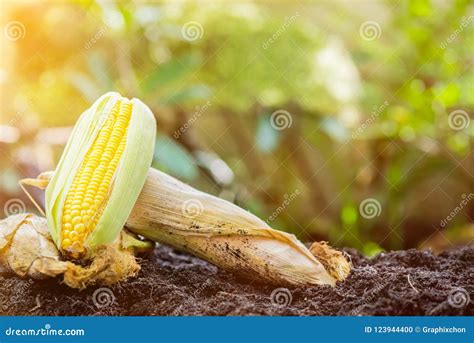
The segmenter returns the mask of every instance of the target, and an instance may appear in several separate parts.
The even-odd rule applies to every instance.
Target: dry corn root
[[[80,259],[96,261],[99,253],[111,245],[120,252],[125,251],[116,241],[125,226],[128,230],[153,241],[163,243],[198,256],[224,269],[276,284],[307,285],[335,285],[336,281],[345,279],[351,267],[340,253],[323,244],[316,244],[309,250],[293,235],[272,229],[263,221],[246,211],[224,200],[199,191],[155,169],[149,169],[152,160],[155,137],[155,122],[150,110],[137,99],[129,100],[115,93],[107,93],[82,115],[75,127],[55,172],[46,173],[35,179],[22,180],[24,184],[46,187],[46,217],[52,238],[62,256],[72,260]],[[116,272],[115,282],[135,274],[136,270],[126,267]],[[128,252],[146,243],[133,238],[130,242]],[[78,284],[88,284],[87,277]]]

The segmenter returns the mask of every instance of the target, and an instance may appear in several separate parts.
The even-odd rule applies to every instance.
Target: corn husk
[[[325,243],[314,242],[309,251],[294,235],[272,229],[268,224],[249,212],[227,201],[200,191],[158,170],[151,168],[142,191],[126,223],[126,228],[130,231],[153,241],[164,244],[199,257],[221,268],[256,280],[279,285],[327,285],[334,286],[336,282],[344,280],[350,272],[350,264],[339,251],[332,248]],[[46,171],[37,180],[31,179],[25,183],[35,186],[44,187],[52,173]]]
[[[88,254],[87,259],[96,259],[97,253],[95,247],[112,244],[119,236],[124,224],[131,231],[153,241],[165,244],[198,256],[224,269],[261,281],[277,284],[304,285],[335,285],[336,281],[344,279],[350,270],[349,264],[342,256],[326,245],[318,244],[310,251],[293,235],[272,229],[268,224],[250,213],[227,201],[195,189],[156,169],[148,169],[153,155],[156,125],[152,114],[148,107],[137,99],[133,99],[133,111],[130,121],[126,147],[114,178],[112,189],[100,211],[95,208],[98,223],[91,231],[84,244],[74,251],[61,251],[71,258],[84,257],[78,253],[86,248]],[[46,215],[50,232],[57,247],[61,247],[63,223],[63,208],[70,186],[74,179],[110,110],[121,96],[117,93],[110,92],[98,99],[78,120],[54,174],[43,174],[35,180],[23,180],[23,183],[46,188]]]
[[[90,264],[86,266],[77,265],[69,261],[61,260],[62,256],[53,241],[45,218],[28,213],[10,216],[0,221],[0,272],[15,274],[21,277],[39,279],[50,277],[62,276],[64,283],[73,288],[84,288],[92,284],[107,285],[114,284],[136,275],[141,268],[135,259],[135,254],[152,248],[151,244],[140,240],[123,230],[115,241],[111,244],[98,247]]]
[[[51,238],[45,218],[36,216],[32,214],[17,214],[9,216],[5,219],[0,221],[0,270],[4,272],[11,272],[23,277],[42,278],[48,276],[55,276],[64,273],[68,268],[68,263],[60,260],[58,251]]]
[[[274,284],[309,285],[335,285],[337,280],[343,280],[349,272],[349,264],[343,257],[327,258],[334,250],[325,245],[321,248],[326,258],[324,261],[327,266],[336,265],[337,273],[333,267],[327,269],[294,235],[272,229],[268,224],[249,212],[227,201],[195,189],[166,174],[155,169],[150,169],[147,180],[134,208],[126,223],[128,229],[151,240],[168,245],[180,250],[188,252],[204,259],[224,269],[229,270],[256,280],[270,282]]]
[[[102,212],[97,214],[99,219],[97,224],[93,230],[86,238],[84,245],[88,250],[103,244],[111,243],[116,239],[133,207],[142,188],[153,157],[156,132],[156,123],[153,115],[149,108],[138,99],[131,99],[132,111],[128,128],[127,143],[112,181],[112,186],[107,198]],[[70,187],[87,154],[114,105],[122,98],[120,94],[112,91],[100,97],[88,110],[81,115],[74,128],[55,171],[46,189],[46,216],[51,234],[57,246],[61,246],[63,208]]]

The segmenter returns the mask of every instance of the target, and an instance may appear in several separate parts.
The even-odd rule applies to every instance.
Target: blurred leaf
[[[93,75],[97,84],[101,87],[104,92],[108,91],[113,89],[113,82],[111,77],[109,73],[109,68],[105,59],[103,55],[96,52],[94,52],[87,55],[87,62],[91,75]]]
[[[248,211],[256,215],[261,218],[265,218],[266,217],[264,207],[265,209],[265,205],[258,199],[251,198],[244,202],[246,203],[238,204],[240,203],[236,204],[244,208]]]
[[[337,118],[329,117],[327,117],[323,119],[321,123],[321,127],[322,131],[329,135],[332,138],[337,140],[341,142],[347,141],[349,139],[349,135],[348,131],[341,123]]]
[[[408,2],[410,10],[410,12],[417,16],[428,16],[431,14],[432,8],[429,0],[418,0],[414,1],[410,1]]]
[[[458,85],[454,83],[450,83],[445,86],[435,90],[436,95],[438,100],[442,102],[445,107],[449,107],[455,105],[459,100],[461,93],[461,91]]]
[[[173,140],[165,136],[159,135],[157,138],[156,142],[153,166],[160,169],[187,180],[194,180],[198,175],[198,169],[192,156],[184,149]]]
[[[91,103],[95,101],[101,94],[101,92],[93,80],[90,79],[89,76],[84,74],[80,72],[73,71],[66,73],[66,78],[72,85],[74,87]]]
[[[249,2],[244,5],[226,4],[155,2],[82,1],[81,5],[48,3],[40,4],[36,16],[28,2],[19,5],[5,20],[20,20],[27,30],[25,38],[7,46],[10,52],[0,78],[5,81],[5,101],[2,110],[12,125],[28,133],[11,152],[16,160],[36,163],[24,155],[22,147],[35,144],[29,133],[46,126],[71,126],[78,114],[101,94],[117,87],[125,93],[137,93],[144,102],[152,106],[167,131],[178,124],[177,111],[192,111],[192,107],[207,102],[214,90],[211,113],[201,118],[196,136],[196,146],[218,151],[223,161],[229,161],[240,183],[232,185],[246,208],[254,208],[261,216],[274,211],[277,196],[296,186],[307,189],[305,206],[292,206],[291,216],[280,216],[270,224],[289,231],[303,226],[316,237],[329,234],[335,244],[362,247],[364,242],[380,241],[384,248],[397,248],[397,235],[390,229],[397,226],[405,247],[413,247],[430,235],[442,216],[452,210],[443,196],[465,191],[471,183],[468,171],[474,128],[472,121],[474,73],[470,72],[473,50],[472,0],[445,1],[420,0],[396,2],[382,1],[368,5],[366,12],[354,15],[349,2],[334,6],[328,3],[281,4],[277,6],[263,2]],[[265,112],[254,114],[253,108],[285,109],[293,103],[298,120],[308,153],[305,158],[288,155],[287,168],[274,169],[273,159],[263,155],[275,151],[275,158],[285,158],[285,151],[276,153],[285,131],[272,130]],[[175,140],[158,137],[155,165],[198,186],[209,181],[204,177],[197,153],[190,154]],[[383,218],[368,220],[360,217],[354,198],[376,196],[390,204]],[[218,113],[221,108],[238,117],[241,130],[255,134],[251,142],[243,141],[238,135],[222,134],[227,121]],[[456,109],[463,109],[472,123],[460,131],[450,128],[448,114]],[[371,40],[360,33],[361,21],[373,21],[380,25]],[[18,187],[11,176],[0,176],[0,183],[6,183],[3,193]],[[197,23],[190,32],[192,41],[183,38],[183,23]],[[46,152],[44,160],[59,159],[61,149],[58,145],[50,158]],[[380,250],[375,243],[369,243],[365,249],[369,255]],[[437,147],[419,144],[424,137],[434,140]],[[469,221],[470,217],[458,214],[455,225]],[[257,150],[246,156],[249,144],[255,143]],[[136,75],[144,92],[133,86]],[[118,66],[117,55],[121,50],[123,59]],[[327,206],[341,211],[322,211]],[[433,191],[442,189],[441,198]],[[357,132],[355,139],[349,142],[353,132]],[[64,106],[56,106],[59,98]]]
[[[462,132],[452,135],[450,135],[447,139],[447,145],[454,151],[460,154],[466,155],[472,152],[472,138]]]
[[[126,30],[130,30],[133,26],[135,22],[134,19],[134,14],[133,9],[126,5],[126,3],[117,2],[117,8],[123,19],[125,26]]]
[[[161,99],[161,102],[163,105],[178,104],[186,103],[191,101],[202,100],[209,98],[212,93],[210,89],[206,85],[198,84],[189,86],[177,91],[170,95]]]
[[[146,94],[151,93],[159,87],[164,86],[183,78],[191,73],[198,64],[199,60],[198,55],[190,53],[160,65],[146,78],[142,86],[142,91]]]
[[[1,190],[5,191],[6,193],[15,194],[18,190],[17,182],[21,177],[21,176],[17,170],[13,168],[8,167],[0,171],[0,184]]]
[[[349,226],[353,225],[356,223],[358,216],[358,212],[354,206],[350,204],[345,206],[344,206],[341,211],[341,219],[344,225]]]
[[[385,251],[385,250],[376,243],[371,241],[368,242],[363,245],[363,254],[368,257],[373,257],[378,254]]]
[[[403,173],[402,166],[399,164],[395,163],[390,166],[389,167],[387,171],[387,177],[389,182],[395,187],[401,182],[404,175]]]
[[[270,116],[266,115],[259,118],[257,126],[256,139],[256,143],[259,150],[263,152],[271,152],[277,147],[279,139],[279,135],[280,131],[276,130],[272,127],[271,122]]]

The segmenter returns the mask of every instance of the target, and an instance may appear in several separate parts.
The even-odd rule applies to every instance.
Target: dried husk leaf
[[[319,261],[323,264],[325,268],[335,279],[339,281],[343,281],[350,273],[351,265],[349,261],[345,258],[342,252],[336,250],[329,246],[327,242],[322,241],[320,242],[314,242],[309,249],[312,254],[317,257]]]
[[[11,272],[23,277],[42,278],[48,276],[55,276],[64,273],[68,268],[68,262],[60,261],[59,257],[59,253],[51,238],[48,228],[46,219],[32,214],[17,214],[0,221],[0,270],[5,272]]]
[[[138,240],[124,230],[114,244],[99,246],[94,252],[92,262],[87,266],[77,265],[69,261],[62,261],[60,253],[53,241],[48,228],[46,219],[33,214],[25,213],[10,216],[0,222],[0,273],[12,273],[22,277],[29,277],[35,279],[43,279],[47,277],[63,276],[64,283],[71,287],[81,289],[93,284],[104,285],[111,285],[136,275],[141,268],[134,258],[134,254],[153,247],[149,243]]]
[[[308,285],[312,284],[333,286],[338,279],[329,273],[317,258],[293,235],[272,229],[261,219],[231,203],[195,189],[158,170],[150,169],[146,183],[126,224],[129,230],[150,239],[196,255],[224,269],[239,273],[251,278],[276,284]]]

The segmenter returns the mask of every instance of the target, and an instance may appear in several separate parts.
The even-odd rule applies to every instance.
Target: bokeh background
[[[20,211],[36,211],[17,185],[17,180],[53,169],[71,129],[80,114],[99,96],[112,89],[130,97],[138,97],[151,107],[159,123],[154,166],[198,188],[232,201],[265,219],[275,228],[292,232],[303,240],[328,239],[332,245],[355,247],[368,256],[389,249],[428,248],[438,251],[474,242],[474,157],[472,148],[474,100],[473,82],[474,30],[474,8],[471,1],[337,1],[219,2],[6,1],[1,2],[0,127],[0,207],[3,216]],[[41,203],[41,193],[32,191]]]

